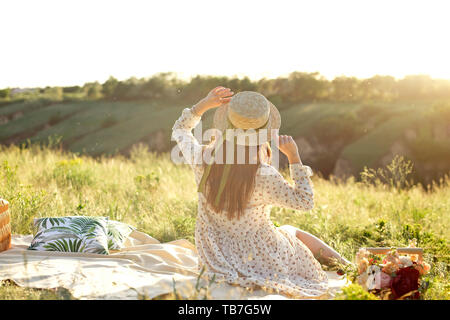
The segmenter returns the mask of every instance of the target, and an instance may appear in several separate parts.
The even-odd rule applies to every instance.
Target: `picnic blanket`
[[[198,267],[198,258],[195,246],[190,242],[184,239],[163,243],[144,233],[137,231],[133,231],[122,250],[106,255],[83,253],[55,252],[26,250],[34,236],[30,235],[13,235],[11,249],[0,253],[0,280],[11,280],[20,286],[34,288],[65,288],[70,291],[73,297],[79,299],[150,299],[175,292],[183,299],[191,298],[200,299],[204,297],[204,290],[207,286],[208,281],[199,276]],[[290,299],[284,295],[269,293],[261,289],[249,290],[245,288],[218,282],[210,285],[209,289],[210,299]],[[333,272],[327,272],[329,277],[330,293],[330,298],[347,283],[346,279]]]

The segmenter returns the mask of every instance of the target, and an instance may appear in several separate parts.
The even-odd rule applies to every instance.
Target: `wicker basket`
[[[0,199],[0,252],[4,251],[10,248],[11,246],[11,231],[10,220],[9,205],[8,201],[4,200],[5,199]]]
[[[400,248],[395,248],[399,254],[414,254],[418,255],[419,260],[423,260],[423,250],[422,248],[402,247],[398,247]],[[366,247],[365,249],[371,253],[376,255],[381,254],[386,254],[393,248],[385,247]]]

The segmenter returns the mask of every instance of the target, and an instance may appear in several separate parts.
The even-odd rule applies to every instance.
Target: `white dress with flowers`
[[[239,219],[229,220],[224,212],[215,212],[208,204],[202,193],[198,193],[199,201],[195,235],[196,246],[200,261],[200,267],[206,266],[206,273],[211,277],[214,273],[217,279],[222,279],[231,284],[235,284],[250,288],[262,287],[299,298],[321,298],[327,295],[328,277],[309,249],[293,233],[282,227],[276,228],[270,219],[270,209],[272,205],[299,210],[310,210],[313,206],[313,187],[310,177],[313,173],[309,167],[298,164],[290,165],[290,175],[295,182],[294,186],[290,185],[274,167],[262,163],[255,178],[255,188],[243,216]],[[172,137],[193,169],[197,185],[203,176],[202,154],[205,147],[196,140],[191,131],[201,120],[187,107],[173,127]]]

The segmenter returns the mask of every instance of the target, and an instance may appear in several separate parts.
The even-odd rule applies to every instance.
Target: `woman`
[[[216,87],[203,99],[191,108],[184,109],[182,115],[175,123],[172,136],[194,171],[199,193],[198,215],[195,232],[196,245],[201,263],[210,277],[214,274],[217,279],[224,279],[229,283],[251,288],[259,286],[299,298],[320,298],[326,296],[328,287],[327,276],[314,256],[320,256],[326,259],[336,259],[342,263],[348,263],[339,254],[316,237],[291,226],[275,227],[270,218],[270,209],[272,205],[300,210],[311,210],[314,206],[310,167],[303,165],[295,142],[290,136],[275,136],[270,133],[279,129],[281,120],[278,110],[262,95],[256,92],[246,91],[234,95],[230,88]],[[217,107],[213,125],[223,134],[210,145],[200,145],[191,132],[206,111]],[[288,157],[291,178],[296,182],[292,187],[274,167],[270,165],[271,153],[269,142],[272,137],[278,141],[278,149]],[[225,129],[233,129],[236,133],[229,138]]]

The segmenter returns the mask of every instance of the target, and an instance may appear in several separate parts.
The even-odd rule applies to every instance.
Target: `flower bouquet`
[[[415,248],[415,241],[411,241],[409,248],[361,248],[356,255],[356,260],[358,271],[357,282],[368,291],[384,299],[419,299],[420,295],[420,291],[426,289],[426,283],[420,284],[421,277],[430,271],[430,265],[422,260],[422,248]]]

